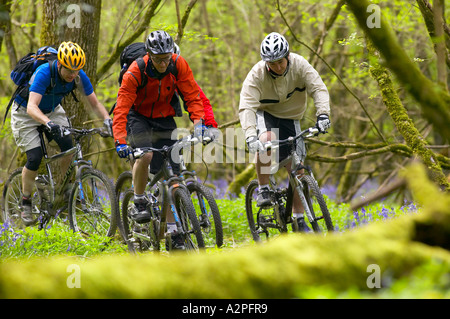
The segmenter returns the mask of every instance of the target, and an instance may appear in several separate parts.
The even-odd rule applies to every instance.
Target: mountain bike
[[[188,170],[186,166],[181,152],[179,153],[180,173],[180,177],[183,178],[184,183],[191,194],[191,198],[194,205],[202,232],[206,247],[214,246],[215,244],[219,249],[223,244],[223,228],[220,213],[216,202],[211,190],[198,180],[196,173],[197,172]],[[119,207],[122,207],[124,195],[127,189],[132,188],[132,171],[125,171],[120,174],[116,181],[115,185],[116,197],[119,203]],[[149,173],[149,180],[152,180],[153,174]]]
[[[296,141],[318,134],[319,130],[315,127],[311,127],[301,132],[297,135],[284,140],[277,140],[266,142],[264,146],[265,151],[278,149],[282,145],[287,144],[290,148],[290,155],[278,164],[274,164],[270,167],[271,171],[270,180],[271,189],[270,193],[271,199],[271,204],[267,206],[257,207],[256,200],[258,189],[258,181],[254,180],[249,183],[246,189],[245,196],[246,213],[250,229],[253,239],[257,242],[261,241],[261,234],[265,235],[267,239],[272,235],[279,233],[286,233],[288,230],[288,224],[292,224],[292,230],[296,232],[299,231],[298,226],[292,216],[292,201],[294,192],[298,193],[302,204],[304,208],[305,221],[307,225],[309,224],[314,232],[321,232],[326,233],[334,230],[333,223],[324,198],[321,192],[317,182],[310,167],[303,165],[302,160],[296,151]],[[274,176],[279,167],[285,167],[292,159],[291,170],[289,173],[289,182],[288,187],[281,188],[277,183]]]
[[[38,129],[43,156],[43,161],[45,168],[45,173],[39,173],[35,180],[35,184],[31,195],[32,199],[32,213],[39,229],[45,228],[52,218],[55,218],[67,209],[71,230],[87,235],[97,234],[111,237],[115,234],[119,214],[113,185],[106,175],[92,166],[92,162],[83,158],[81,142],[83,138],[97,134],[103,137],[111,137],[103,128],[83,129],[62,126],[63,134],[72,134],[76,146],[64,152],[49,156],[44,140],[45,128],[42,124]],[[3,191],[2,204],[3,221],[9,223],[17,228],[24,228],[25,226],[22,221],[20,204],[22,199],[22,166],[13,171],[6,181]],[[61,185],[57,185],[54,179],[50,164],[64,156],[74,156],[62,181]]]
[[[170,251],[172,246],[170,233],[166,232],[167,221],[167,217],[169,213],[173,214],[177,227],[177,233],[181,235],[187,251],[197,251],[205,247],[204,241],[193,203],[192,202],[188,188],[185,186],[183,178],[174,174],[170,161],[171,154],[178,154],[182,148],[199,140],[189,137],[178,140],[175,144],[158,149],[152,147],[138,148],[132,149],[132,155],[134,159],[142,157],[145,153],[152,152],[159,152],[163,157],[163,164],[161,168],[153,177],[147,185],[145,193],[148,201],[147,210],[150,214],[150,221],[142,224],[137,223],[130,217],[135,209],[133,202],[134,192],[133,188],[126,189],[122,202],[121,217],[124,230],[125,241],[134,243],[133,247],[143,250],[152,248],[156,251],[160,251],[160,241],[166,239],[166,247]]]

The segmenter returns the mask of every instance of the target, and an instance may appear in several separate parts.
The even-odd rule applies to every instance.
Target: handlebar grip
[[[107,131],[103,129],[99,129],[98,133],[99,133],[100,136],[104,138],[111,137],[113,136],[111,135],[107,132]]]
[[[272,150],[270,149],[276,148],[274,144],[270,141],[266,141],[268,142],[264,143],[264,149],[267,151]]]
[[[130,154],[136,159],[142,157],[144,154],[144,152],[140,149],[134,149]]]

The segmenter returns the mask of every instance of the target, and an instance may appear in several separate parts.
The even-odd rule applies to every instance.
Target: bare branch
[[[379,130],[366,108],[362,102],[357,96],[346,84],[338,74],[334,70],[318,53],[305,43],[297,38],[294,31],[291,28],[283,14],[280,7],[279,0],[277,0],[277,10],[282,18],[284,22],[289,29],[295,41],[303,45],[318,57],[329,69],[336,77],[339,81],[350,94],[356,99],[366,115],[370,119],[372,126],[375,130],[377,134],[384,143],[387,144],[386,140]]]
[[[155,12],[161,1],[162,0],[150,0],[151,2],[146,11],[144,17],[139,25],[135,31],[126,39],[122,42],[118,42],[112,53],[110,55],[108,60],[98,69],[96,79],[97,77],[97,84],[104,75],[105,75],[109,68],[116,62],[124,48],[131,43],[147,29],[150,22],[155,13]]]

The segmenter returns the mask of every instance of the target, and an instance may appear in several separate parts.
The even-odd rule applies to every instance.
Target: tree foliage
[[[0,94],[2,105],[6,105],[14,88],[8,74],[18,58],[43,44],[56,42],[69,38],[79,41],[89,52],[88,71],[92,81],[96,84],[96,92],[103,104],[109,108],[114,104],[118,91],[119,54],[126,45],[135,41],[142,41],[151,30],[164,29],[174,36],[180,45],[182,54],[193,69],[196,80],[210,99],[219,125],[228,123],[237,129],[239,95],[242,82],[251,68],[259,59],[259,44],[268,32],[277,31],[286,36],[291,45],[291,51],[305,56],[320,73],[329,90],[331,98],[332,127],[328,135],[309,141],[309,160],[321,184],[337,184],[338,198],[348,202],[366,181],[374,179],[381,188],[394,180],[401,168],[420,154],[408,139],[409,128],[402,132],[394,113],[390,112],[378,77],[372,77],[375,63],[384,68],[392,82],[389,86],[403,106],[403,111],[409,119],[409,127],[417,132],[423,142],[422,148],[435,165],[426,164],[441,178],[438,184],[445,185],[443,178],[449,168],[450,115],[448,85],[448,73],[450,40],[449,23],[449,8],[440,0],[379,1],[375,4],[369,1],[251,0],[184,0],[170,1],[150,0],[106,1],[71,1],[82,8],[82,29],[63,27],[72,14],[65,1],[3,0],[0,4],[0,43],[2,63],[0,67]],[[90,148],[93,155],[100,149],[103,153],[91,156],[113,179],[129,166],[117,158],[111,144],[99,141]],[[246,172],[249,163],[231,165],[217,163],[208,166],[208,177],[204,166],[197,164],[193,168],[205,178],[226,177],[230,182],[241,172]],[[15,148],[8,124],[1,133],[3,152],[13,154]],[[315,124],[313,102],[310,98],[302,128]],[[10,158],[0,158],[3,179],[13,165]],[[380,56],[374,58],[369,55],[367,38],[371,40]],[[186,117],[177,120],[180,127],[191,127]],[[88,120],[88,113],[79,113],[79,124]],[[76,112],[80,107],[71,103],[70,112]],[[89,15],[88,8],[96,8],[96,14]],[[107,155],[110,161],[101,160]]]

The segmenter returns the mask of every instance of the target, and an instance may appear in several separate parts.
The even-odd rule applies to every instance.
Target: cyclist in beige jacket
[[[278,139],[284,139],[296,135],[301,131],[300,122],[306,110],[308,94],[313,98],[316,109],[317,121],[316,125],[322,133],[330,127],[330,111],[328,91],[317,71],[301,56],[290,52],[287,40],[280,33],[272,32],[264,38],[261,44],[260,53],[262,60],[254,65],[244,81],[240,95],[239,114],[241,126],[244,131],[249,152],[256,153],[256,165],[259,188],[257,200],[257,205],[261,207],[271,205],[269,180],[271,160],[264,157],[263,161],[259,153],[263,148],[263,142]],[[303,208],[299,198],[296,193],[293,204],[293,216],[298,224],[300,230],[307,230],[303,217]],[[297,152],[303,161],[306,156],[306,151],[304,143],[298,143]],[[280,147],[278,156],[280,162],[289,155],[289,149],[285,147]],[[290,170],[290,163],[285,167]]]

